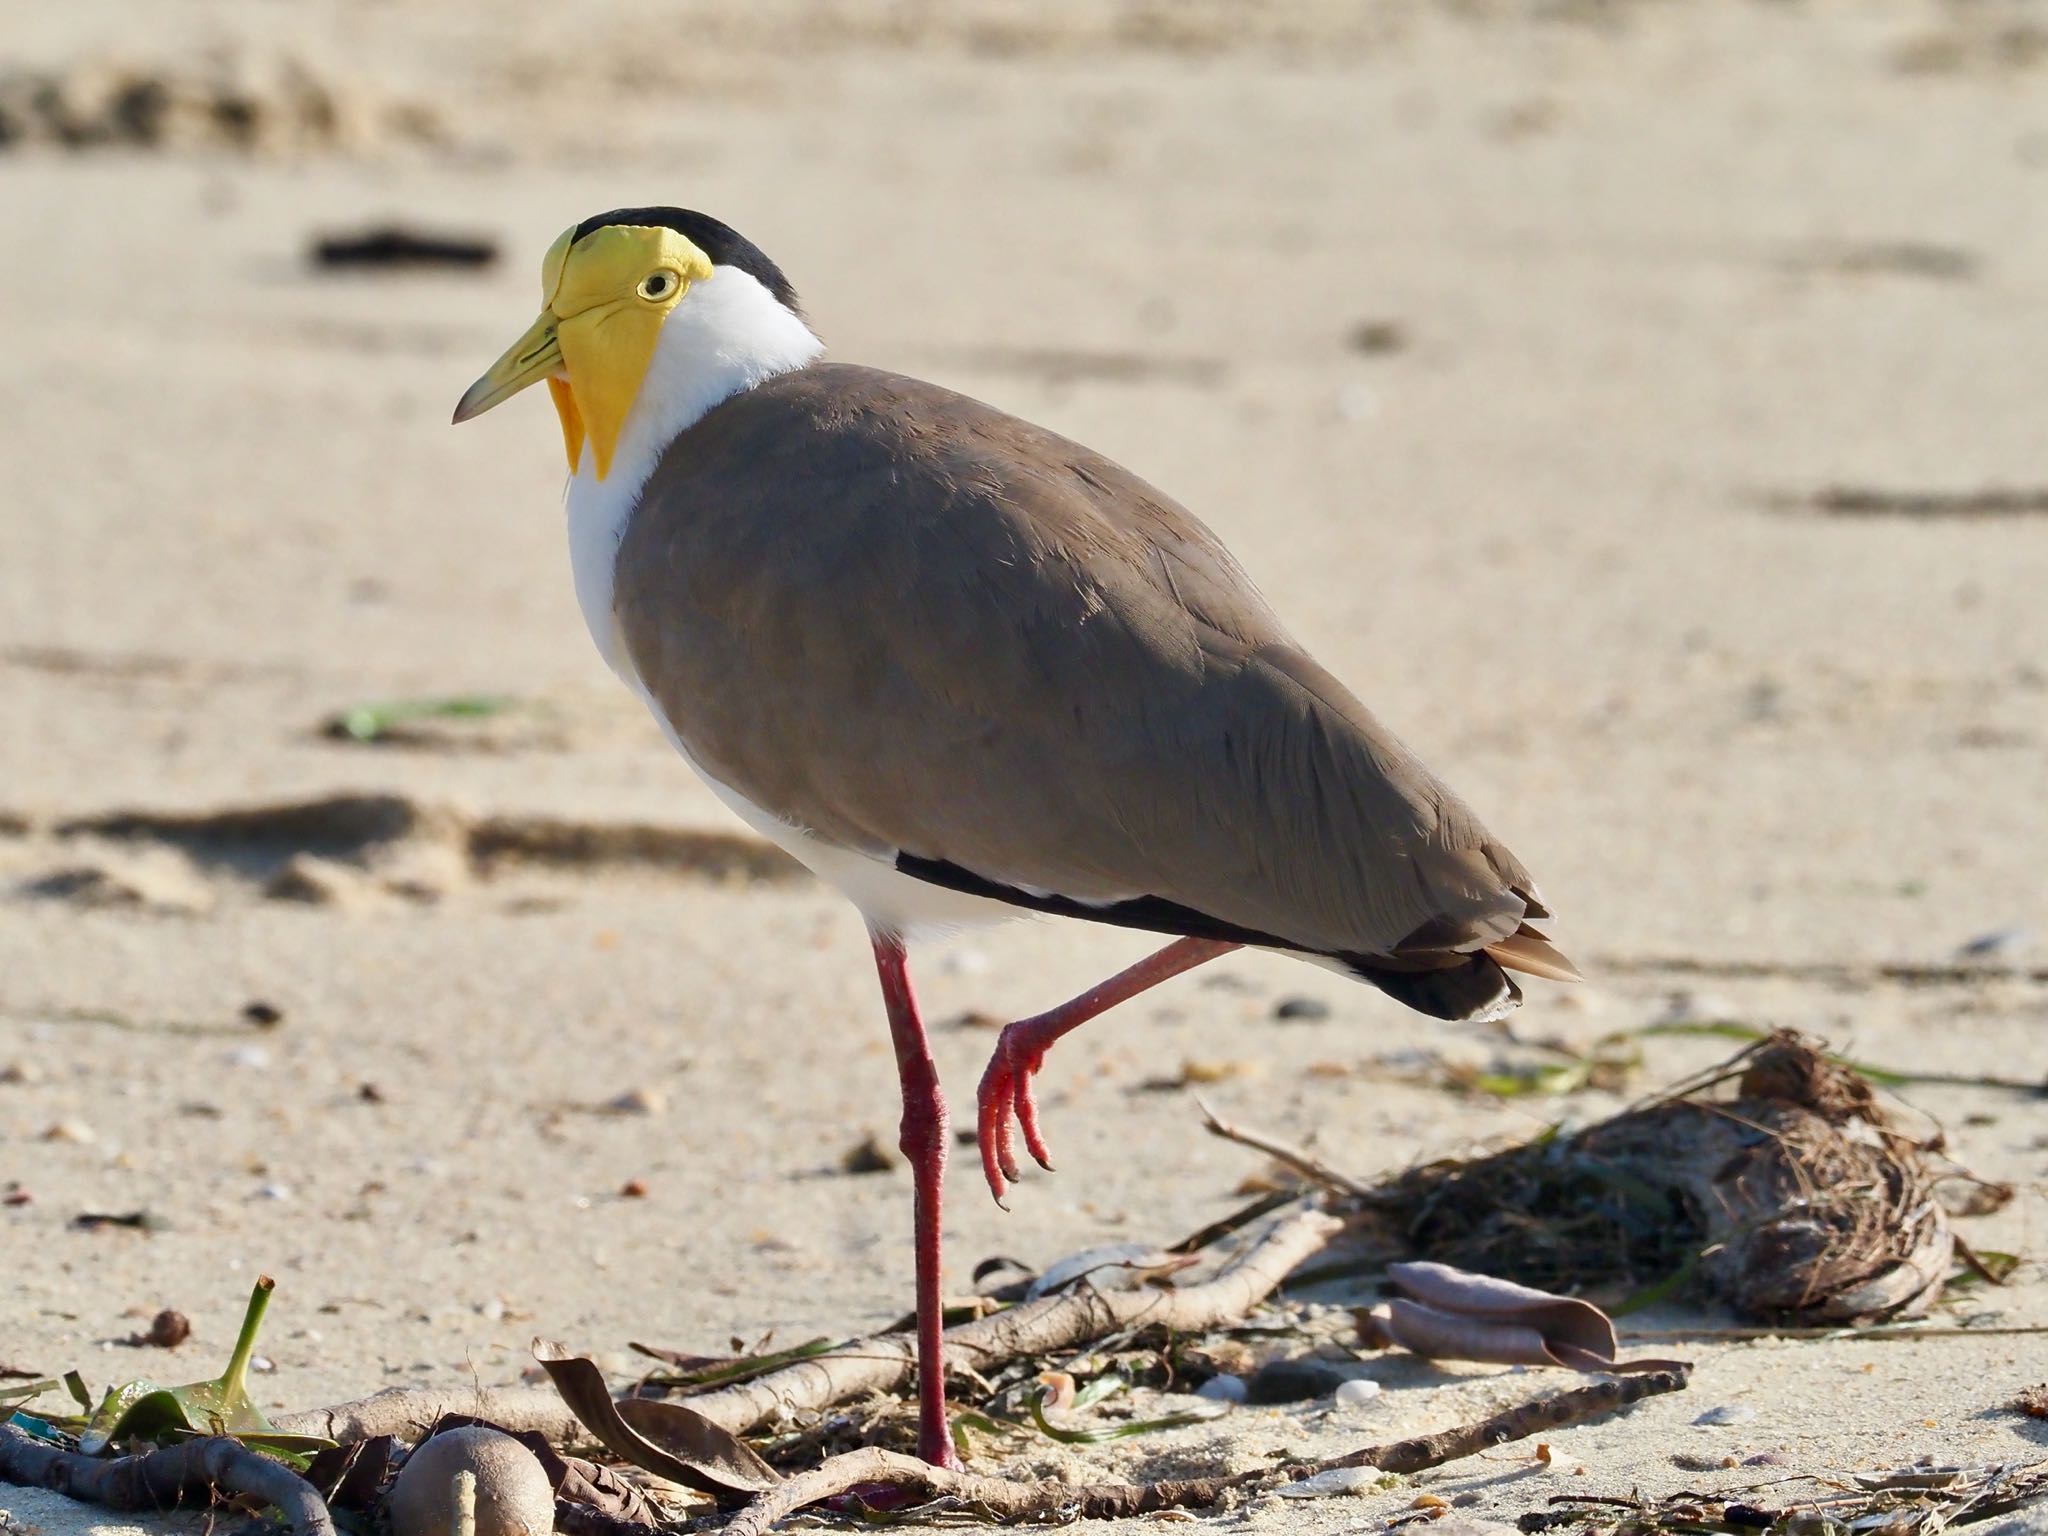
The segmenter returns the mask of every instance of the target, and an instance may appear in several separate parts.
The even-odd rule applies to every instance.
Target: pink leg
[[[872,933],[871,937],[898,1066],[902,1105],[899,1145],[913,1172],[920,1457],[937,1467],[958,1467],[946,1412],[941,1277],[941,1202],[947,1143],[948,1114],[909,977],[904,946],[896,935]]]
[[[1009,1185],[1018,1181],[1011,1127],[1012,1114],[1033,1158],[1049,1172],[1052,1168],[1038,1122],[1032,1082],[1052,1044],[1073,1029],[1110,1008],[1174,976],[1239,947],[1231,942],[1182,938],[1059,1007],[1004,1027],[978,1090],[978,1139],[986,1180],[999,1206]]]

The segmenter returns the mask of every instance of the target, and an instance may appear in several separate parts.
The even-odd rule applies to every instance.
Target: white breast
[[[647,375],[624,424],[608,476],[598,480],[588,443],[565,492],[566,518],[576,596],[591,637],[608,665],[644,700],[673,745],[719,799],[759,834],[774,842],[856,903],[871,926],[904,935],[945,930],[1015,917],[1019,910],[999,902],[947,890],[896,872],[891,860],[826,843],[711,776],[696,760],[633,668],[620,634],[613,603],[617,560],[635,505],[663,453],[675,437],[720,402],[775,375],[807,365],[823,353],[820,340],[752,276],[733,268],[719,268],[712,278],[694,285],[663,325]]]

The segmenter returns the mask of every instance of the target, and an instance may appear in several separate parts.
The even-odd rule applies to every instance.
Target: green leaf
[[[368,743],[375,742],[399,726],[422,719],[451,719],[486,718],[513,708],[516,700],[500,696],[473,695],[381,701],[351,707],[330,718],[325,727],[328,735]]]
[[[198,1435],[228,1435],[256,1449],[291,1459],[334,1443],[322,1437],[290,1434],[276,1430],[249,1398],[245,1378],[275,1281],[261,1275],[255,1283],[236,1344],[225,1372],[214,1380],[167,1388],[142,1379],[111,1388],[92,1414],[79,1443],[85,1454],[99,1454],[116,1441],[131,1439],[170,1441]]]
[[[1117,1372],[1111,1371],[1094,1377],[1081,1386],[1075,1394],[1070,1411],[1080,1412],[1124,1390],[1128,1385],[1127,1379]]]
[[[1105,1443],[1151,1432],[1205,1422],[1221,1416],[1229,1411],[1229,1405],[1220,1403],[1176,1412],[1153,1419],[1077,1428],[1055,1426],[1046,1417],[1044,1406],[1050,1390],[1031,1399],[1030,1411],[1037,1428],[1048,1437],[1062,1444],[1081,1445]]]
[[[1648,1025],[1636,1032],[1643,1037],[1696,1037],[1729,1039],[1750,1042],[1760,1041],[1768,1037],[1769,1031],[1756,1026],[1732,1020],[1701,1020],[1697,1021],[1678,1021]]]
[[[964,1459],[971,1457],[974,1453],[968,1434],[970,1430],[992,1438],[1000,1434],[1002,1426],[986,1415],[969,1410],[957,1410],[951,1414],[950,1428],[956,1452]]]

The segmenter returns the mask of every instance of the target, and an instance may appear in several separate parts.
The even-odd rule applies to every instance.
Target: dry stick
[[[1103,1292],[1085,1285],[946,1330],[945,1347],[950,1364],[984,1373],[1010,1360],[1073,1348],[1124,1330],[1149,1327],[1198,1333],[1241,1318],[1273,1292],[1293,1269],[1323,1248],[1343,1223],[1316,1208],[1303,1208],[1278,1221],[1209,1280],[1186,1288]],[[786,1410],[816,1410],[873,1393],[887,1393],[909,1382],[914,1370],[914,1338],[899,1334],[861,1340],[747,1382],[688,1399],[689,1407],[738,1434],[777,1419]]]
[[[2048,1334],[2048,1325],[1967,1325],[1921,1326],[1913,1324],[1854,1325],[1844,1324],[1816,1326],[1722,1326],[1704,1325],[1693,1328],[1621,1331],[1617,1338],[1623,1343],[1652,1343],[1706,1341],[1742,1342],[1763,1340],[1826,1341],[1886,1341],[1975,1337],[2032,1336]]]
[[[726,1536],[762,1536],[786,1516],[821,1500],[874,1484],[907,1487],[931,1497],[956,1499],[975,1506],[990,1519],[1002,1522],[1040,1521],[1055,1517],[1121,1518],[1172,1508],[1205,1507],[1232,1492],[1265,1492],[1325,1472],[1360,1466],[1403,1475],[1469,1456],[1499,1445],[1608,1414],[1653,1395],[1684,1389],[1690,1371],[1681,1369],[1606,1380],[1533,1400],[1474,1423],[1325,1460],[1219,1476],[1137,1484],[1076,1485],[1055,1481],[1024,1482],[939,1469],[907,1455],[869,1448],[834,1457],[758,1496],[726,1527]]]
[[[143,1454],[104,1460],[54,1448],[11,1426],[0,1423],[0,1480],[54,1491],[81,1501],[124,1512],[160,1511],[175,1506],[187,1495],[245,1495],[271,1504],[286,1517],[294,1536],[335,1536],[335,1528],[325,1502],[313,1486],[282,1464],[225,1437],[202,1437]]]
[[[1272,1293],[1293,1269],[1322,1249],[1343,1223],[1319,1210],[1305,1207],[1281,1219],[1207,1281],[1178,1290],[1150,1289],[1103,1293],[1087,1285],[951,1328],[944,1338],[953,1361],[983,1372],[1008,1360],[1075,1347],[1122,1330],[1151,1326],[1196,1333],[1240,1318]],[[392,1389],[334,1407],[273,1418],[278,1430],[323,1435],[345,1444],[387,1433],[414,1441],[446,1413],[467,1414],[510,1429],[536,1431],[559,1443],[589,1436],[550,1388],[450,1389]],[[735,1433],[745,1433],[791,1410],[820,1410],[867,1394],[888,1392],[909,1382],[914,1370],[914,1339],[905,1333],[868,1337],[746,1382],[687,1399],[690,1408]]]
[[[1889,982],[1910,986],[1966,985],[2003,981],[2048,983],[2048,967],[2027,967],[1970,962],[1944,963],[1884,962],[1873,964],[1821,961],[1734,960],[1672,955],[1611,955],[1593,957],[1587,974],[1670,974],[1732,979],[1779,978],[1853,987]]]
[[[1384,1199],[1385,1191],[1358,1180],[1334,1168],[1306,1151],[1275,1139],[1261,1132],[1251,1131],[1221,1120],[1198,1095],[1195,1100],[1209,1133],[1265,1153],[1284,1165],[1329,1188],[1348,1195],[1375,1201]]]
[[[567,1443],[591,1438],[550,1385],[488,1388],[452,1387],[440,1388],[389,1388],[370,1396],[331,1407],[274,1416],[273,1426],[287,1433],[319,1435],[346,1445],[388,1434],[409,1442],[418,1440],[445,1415],[467,1415],[510,1431],[539,1433],[554,1443]]]

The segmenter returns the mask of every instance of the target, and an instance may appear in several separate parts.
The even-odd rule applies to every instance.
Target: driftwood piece
[[[1690,1371],[1682,1368],[1609,1380],[1537,1398],[1470,1424],[1329,1459],[1227,1475],[1136,1484],[1075,1485],[1057,1481],[1024,1482],[939,1469],[906,1455],[870,1447],[835,1457],[756,1498],[726,1527],[726,1536],[763,1536],[781,1520],[811,1504],[864,1487],[890,1486],[970,1505],[990,1520],[1009,1523],[1071,1518],[1122,1518],[1173,1508],[1207,1507],[1229,1494],[1265,1493],[1324,1473],[1359,1467],[1404,1475],[1473,1455],[1492,1447],[1612,1413],[1650,1396],[1685,1389]]]
[[[950,1367],[986,1372],[1007,1361],[1071,1348],[1122,1331],[1150,1326],[1180,1332],[1200,1332],[1241,1318],[1276,1290],[1294,1268],[1323,1248],[1343,1224],[1320,1209],[1303,1208],[1283,1217],[1206,1281],[1182,1288],[1101,1292],[1085,1285],[948,1329],[944,1339]],[[905,1386],[914,1373],[915,1345],[911,1335],[897,1334],[868,1338],[756,1379],[690,1399],[690,1407],[739,1434],[776,1420],[786,1410],[812,1410]]]
[[[191,1497],[246,1496],[273,1505],[286,1519],[294,1536],[336,1536],[329,1508],[312,1485],[289,1468],[226,1437],[202,1437],[142,1454],[107,1459],[60,1450],[8,1425],[0,1423],[0,1480],[54,1491],[80,1501],[123,1512],[164,1511]]]
[[[512,1432],[535,1432],[558,1444],[586,1439],[589,1435],[550,1385],[485,1388],[448,1386],[444,1388],[388,1388],[368,1397],[320,1409],[274,1416],[274,1427],[293,1433],[321,1435],[345,1445],[387,1434],[408,1442],[417,1442],[445,1417],[465,1417]]]
[[[944,1337],[950,1360],[983,1372],[1011,1359],[1068,1348],[1132,1328],[1149,1326],[1194,1333],[1240,1318],[1270,1295],[1294,1268],[1319,1251],[1341,1227],[1341,1221],[1317,1209],[1303,1208],[1284,1216],[1206,1281],[1180,1289],[1148,1289],[1103,1293],[1085,1285],[954,1327]],[[274,1419],[278,1429],[322,1435],[344,1444],[385,1434],[416,1441],[446,1415],[466,1415],[511,1431],[533,1430],[558,1443],[580,1440],[588,1433],[550,1387],[390,1389],[359,1400]],[[691,1409],[731,1432],[744,1434],[793,1410],[815,1410],[905,1385],[914,1375],[915,1339],[904,1333],[870,1336],[755,1379],[688,1399]]]

